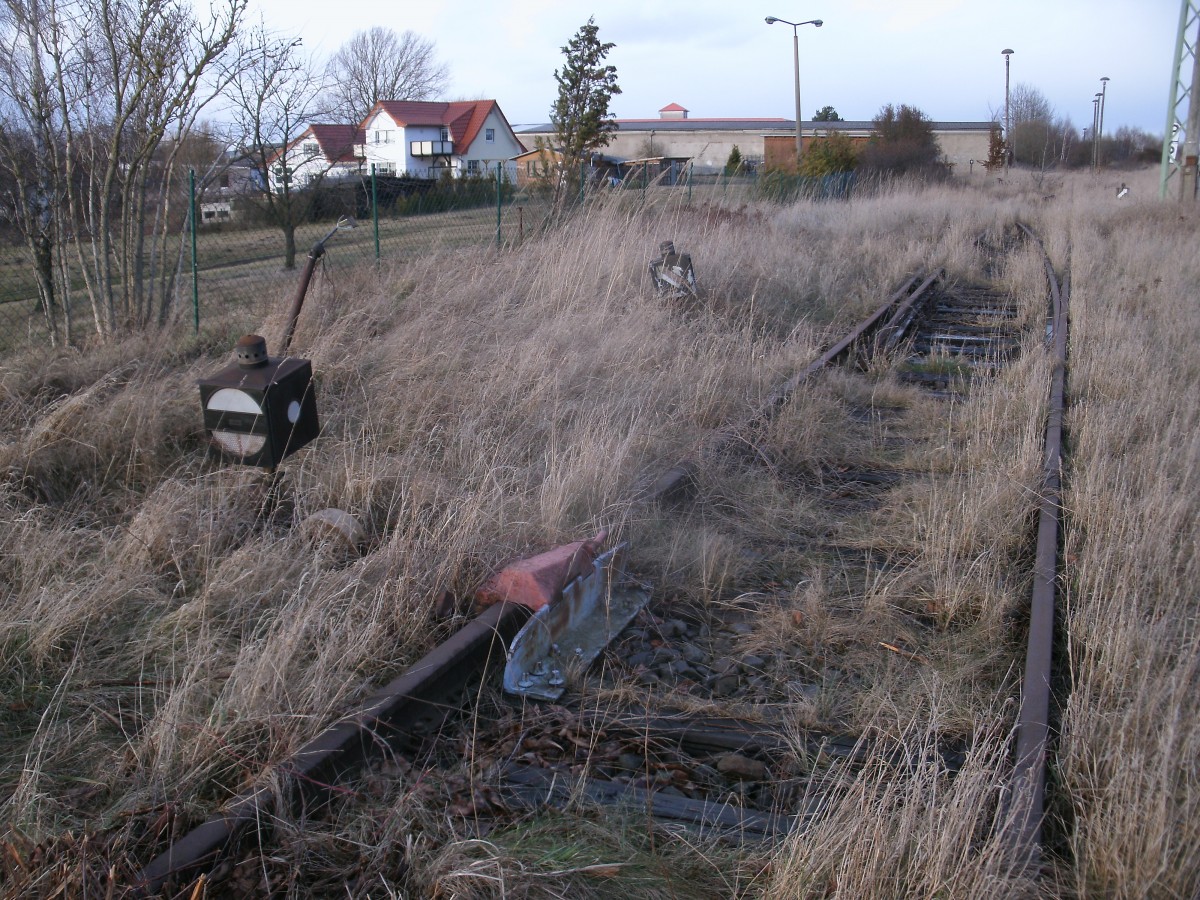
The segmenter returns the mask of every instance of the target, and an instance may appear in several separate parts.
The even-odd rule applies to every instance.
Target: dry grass
[[[9,358],[0,367],[0,584],[0,812],[14,847],[50,847],[21,877],[30,896],[119,880],[177,830],[201,817],[438,639],[431,608],[445,590],[463,596],[507,557],[609,528],[633,543],[635,567],[681,605],[722,608],[768,580],[786,595],[743,649],[793,647],[797,675],[827,672],[828,689],[781,712],[786,721],[844,725],[901,739],[915,752],[952,733],[974,742],[968,766],[953,779],[919,754],[904,772],[883,764],[841,774],[826,816],[769,858],[640,832],[639,821],[599,829],[587,814],[515,825],[482,841],[457,832],[438,811],[447,798],[401,771],[327,822],[281,834],[280,848],[255,884],[301,896],[354,890],[376,896],[741,896],[974,896],[1046,893],[1191,895],[1197,888],[1195,566],[1196,363],[1185,354],[1197,322],[1187,307],[1196,217],[1145,200],[1117,206],[1106,187],[1085,179],[1055,187],[1016,184],[979,192],[913,187],[847,203],[639,212],[621,202],[511,253],[444,254],[401,265],[378,280],[337,270],[309,299],[294,345],[318,372],[323,437],[287,463],[281,503],[267,503],[263,478],[204,458],[195,380],[225,363],[232,335]],[[635,492],[813,357],[825,336],[862,317],[912,271],[937,265],[981,279],[989,258],[975,238],[1032,218],[1061,266],[1070,250],[1074,277],[1068,641],[1073,666],[1054,804],[1058,834],[1052,887],[1009,865],[989,831],[1002,782],[1024,579],[1022,529],[1036,482],[1045,364],[1034,339],[1019,365],[945,418],[906,387],[837,376],[793,401],[753,450],[759,469],[719,456],[702,462],[697,503],[685,512],[636,506]],[[873,528],[836,533],[795,481],[834,460],[927,472]],[[694,256],[705,302],[681,308],[651,295],[645,265],[665,237]],[[312,548],[296,524],[329,505],[351,511],[365,526],[368,552],[350,561]],[[843,572],[808,550],[828,538],[877,550],[903,566]],[[897,450],[890,426],[850,422],[845,409],[872,396],[905,411],[910,450]],[[1042,298],[1037,260],[1020,253],[992,276],[1034,311]],[[282,325],[282,295],[262,324],[271,343]],[[880,640],[921,647],[918,660],[879,650]],[[1137,354],[1153,346],[1161,387]]]
[[[1196,398],[1200,375],[1194,350],[1200,329],[1194,291],[1200,271],[1194,250],[1200,220],[1194,207],[1143,201],[1123,209],[1077,192],[1072,203],[1056,215],[1067,220],[1072,250],[1073,355],[1069,375],[1072,460],[1068,473],[1065,624],[1072,690],[1063,710],[1058,799],[1063,838],[1072,856],[1069,885],[1080,895],[1186,897],[1200,892],[1200,781],[1200,719],[1195,712],[1200,681],[1197,591],[1198,571],[1200,435]]]

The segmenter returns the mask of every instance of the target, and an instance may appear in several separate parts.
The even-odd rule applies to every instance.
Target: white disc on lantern
[[[208,400],[208,409],[221,412],[232,412],[260,416],[264,414],[262,409],[248,393],[232,388],[222,388],[214,393]],[[249,456],[262,450],[266,442],[264,435],[223,430],[214,430],[211,437],[225,452],[242,457]]]

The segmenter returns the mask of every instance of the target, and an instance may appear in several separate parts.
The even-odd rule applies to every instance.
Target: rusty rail
[[[1023,224],[1020,229],[1041,247],[1049,286],[1053,366],[1044,448],[1043,477],[1029,618],[1029,632],[1020,711],[1017,728],[1015,766],[1005,825],[1010,849],[1017,860],[1034,866],[1040,861],[1048,749],[1056,586],[1062,506],[1062,445],[1068,330],[1069,277],[1060,285],[1041,240]]]
[[[857,346],[881,327],[898,304],[915,302],[936,282],[944,279],[944,269],[938,269],[916,286],[920,276],[911,276],[876,310],[818,358],[772,391],[757,412],[741,423],[715,431],[706,438],[700,454],[721,449],[731,444],[739,435],[768,422],[798,388],[821,370],[842,360]],[[698,468],[698,460],[694,456],[681,461],[661,476],[643,492],[640,499],[651,501],[667,498],[678,494],[690,482]]]
[[[135,889],[145,895],[217,867],[251,835],[268,833],[276,816],[287,811],[279,805],[286,794],[293,809],[309,811],[329,801],[338,781],[367,761],[404,748],[435,734],[448,718],[461,709],[465,695],[481,686],[493,662],[503,661],[507,645],[530,614],[526,607],[510,603],[499,603],[488,608],[385,687],[374,693],[357,709],[310,741],[289,759],[270,768],[257,781],[257,786],[234,798],[216,814],[173,843],[142,870]],[[825,367],[842,360],[878,329],[899,302],[913,302],[945,275],[940,269],[922,280],[914,274],[867,318],[809,365],[770,393],[759,410],[742,423],[711,434],[708,446],[727,444],[745,430],[766,423],[803,383]],[[658,479],[639,499],[653,501],[673,493],[692,475],[695,463],[686,460]],[[298,312],[298,303],[289,317],[289,337]]]
[[[506,646],[530,612],[518,604],[498,603],[487,609],[387,685],[370,696],[358,709],[320,734],[288,760],[273,767],[258,780],[258,785],[227,804],[221,811],[173,843],[143,869],[136,888],[147,895],[159,892],[170,882],[213,868],[253,832],[266,833],[279,811],[279,783],[293,794],[292,805],[306,809],[326,803],[337,781],[367,761],[432,736],[482,684],[493,661],[503,660]]]

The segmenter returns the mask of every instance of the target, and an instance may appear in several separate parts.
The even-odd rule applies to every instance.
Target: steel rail
[[[852,350],[884,325],[885,320],[898,304],[914,302],[937,281],[944,279],[944,269],[938,269],[917,286],[920,276],[911,276],[877,309],[814,361],[773,390],[754,414],[741,423],[723,428],[709,434],[705,440],[701,451],[677,464],[657,479],[641,494],[640,499],[651,502],[675,496],[690,483],[699,467],[698,456],[721,449],[733,443],[739,435],[768,422],[800,386],[823,369],[845,358]]]
[[[1017,861],[1034,866],[1040,863],[1050,725],[1050,707],[1056,588],[1062,509],[1062,446],[1067,357],[1069,277],[1060,285],[1042,241],[1027,227],[1020,224],[1021,230],[1041,247],[1049,286],[1053,368],[1045,433],[1042,486],[1029,617],[1029,632],[1016,739],[1015,765],[1004,824],[1009,848]]]
[[[157,893],[171,884],[217,867],[252,834],[265,835],[285,809],[280,805],[285,794],[290,794],[290,805],[307,811],[328,801],[340,780],[372,758],[378,758],[433,734],[462,704],[454,702],[475,684],[481,685],[492,662],[504,659],[508,643],[530,615],[526,607],[504,602],[488,608],[385,687],[371,695],[361,706],[305,745],[289,759],[270,767],[256,781],[256,786],[232,799],[216,814],[174,842],[141,870],[134,889],[144,895]],[[881,306],[813,362],[771,392],[757,412],[738,425],[716,431],[710,437],[708,448],[723,446],[748,429],[767,422],[803,383],[821,370],[845,358],[879,328],[900,301],[914,301],[945,275],[941,268],[921,281],[918,275],[911,276]],[[653,502],[675,492],[694,472],[695,463],[687,460],[666,473],[636,499]]]
[[[482,684],[492,659],[503,660],[508,643],[529,615],[529,609],[518,604],[498,603],[485,610],[386,686],[375,692],[355,711],[317,736],[286,761],[273,766],[257,780],[257,786],[238,796],[215,815],[173,843],[143,869],[135,886],[143,894],[159,893],[169,882],[214,868],[252,832],[266,833],[281,810],[279,796],[290,789],[293,805],[309,810],[327,801],[338,781],[368,760],[385,756],[404,744],[416,743],[436,733],[444,722],[464,705],[461,698]]]

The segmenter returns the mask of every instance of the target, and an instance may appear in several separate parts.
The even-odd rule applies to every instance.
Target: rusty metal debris
[[[649,271],[657,293],[662,296],[678,299],[696,298],[697,294],[696,278],[690,253],[677,253],[673,241],[667,240],[660,243],[660,257],[649,263]]]
[[[331,725],[288,759],[267,769],[255,784],[203,823],[175,841],[144,868],[134,889],[142,895],[157,893],[171,885],[185,884],[202,872],[210,871],[252,834],[261,841],[275,821],[285,797],[292,799],[293,811],[310,814],[336,794],[336,785],[366,761],[417,746],[436,735],[447,719],[462,711],[487,679],[492,663],[503,657],[503,646],[526,620],[528,609],[515,603],[499,603],[486,610],[387,685],[370,695],[357,709]]]
[[[556,701],[565,691],[568,677],[584,671],[649,601],[650,594],[642,585],[632,583],[623,575],[621,562],[627,545],[623,544],[595,558],[590,572],[577,576],[563,588],[559,599],[539,609],[513,638],[502,683],[508,693],[537,699]]]

